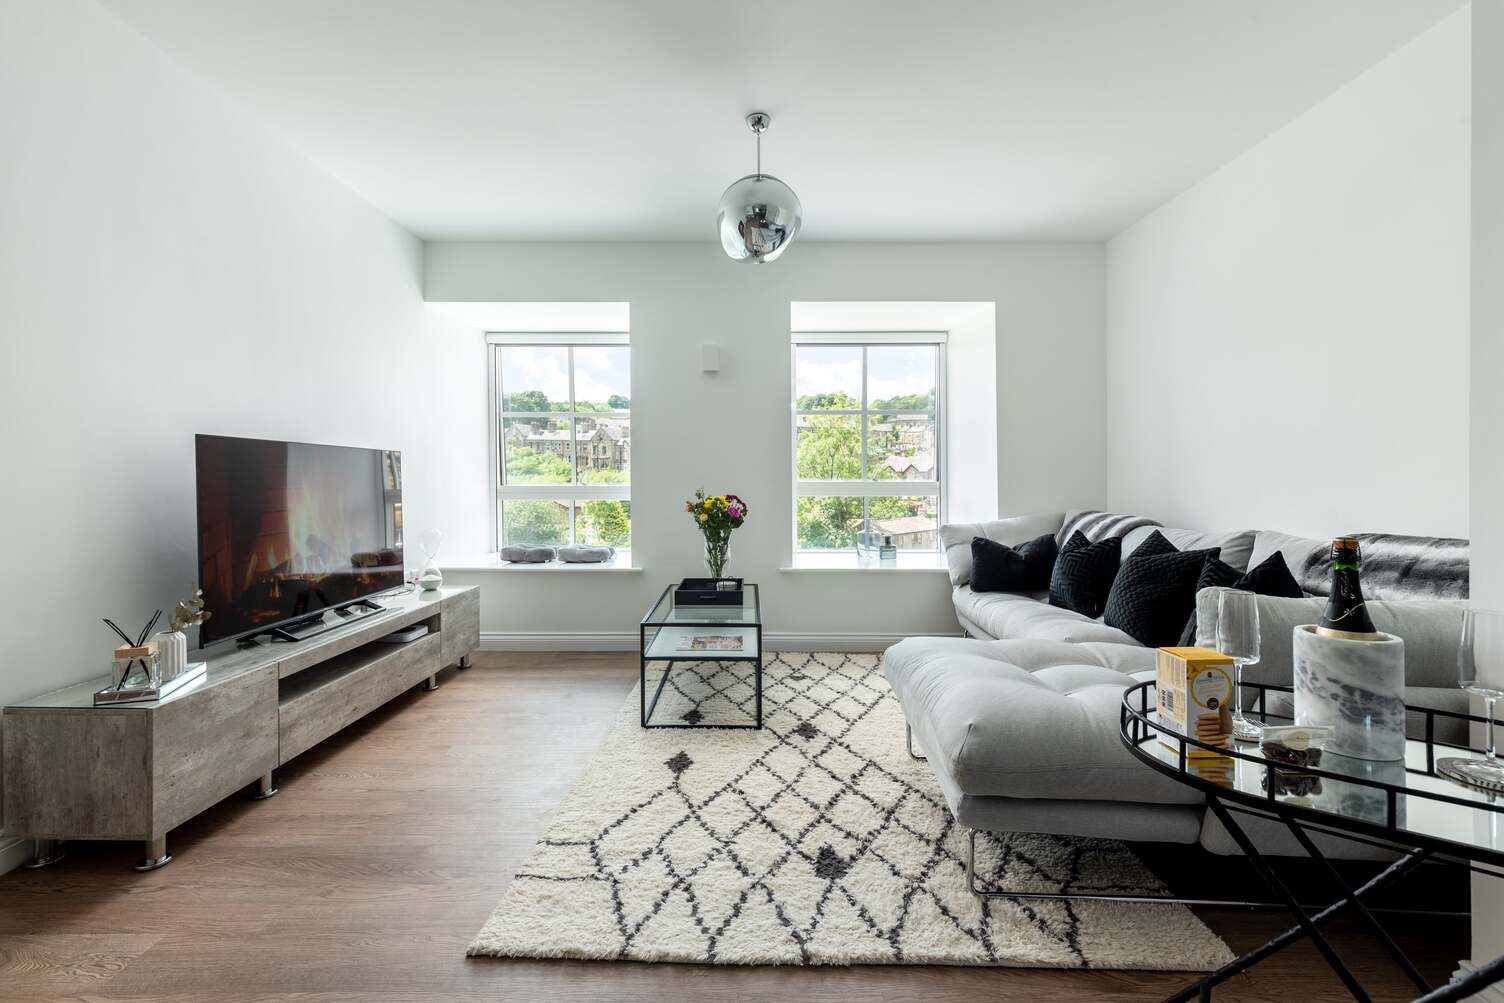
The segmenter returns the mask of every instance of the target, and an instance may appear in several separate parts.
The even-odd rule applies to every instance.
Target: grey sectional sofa
[[[1250,681],[1290,684],[1290,632],[1295,624],[1312,622],[1321,615],[1329,542],[1264,531],[1209,532],[1161,527],[1145,518],[1079,511],[942,527],[957,617],[969,638],[911,638],[889,648],[882,662],[912,732],[958,821],[974,831],[1030,832],[1202,845],[1221,854],[1239,852],[1196,791],[1149,770],[1125,751],[1118,736],[1120,700],[1125,687],[1154,676],[1155,652],[1100,621],[1048,605],[1046,595],[974,592],[970,586],[970,541],[978,535],[1012,546],[1054,531],[1062,542],[1078,528],[1092,540],[1120,534],[1125,558],[1157,528],[1180,549],[1220,546],[1222,560],[1245,570],[1278,549],[1309,596],[1303,599],[1259,598],[1263,659],[1245,674]],[[1467,703],[1455,683],[1455,653],[1467,587],[1467,542],[1359,534],[1365,541],[1365,584],[1375,624],[1406,639],[1408,702],[1464,711]],[[1206,589],[1197,598],[1200,644],[1215,642],[1217,589]],[[1270,853],[1301,852],[1280,828],[1250,824],[1249,831]],[[1341,843],[1328,848],[1339,855],[1366,856],[1372,852]]]

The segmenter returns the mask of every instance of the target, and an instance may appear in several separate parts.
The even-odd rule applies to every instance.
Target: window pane
[[[504,446],[504,461],[503,482],[507,484],[569,484],[572,476],[570,431],[567,419],[533,418],[504,418],[501,423]]]
[[[577,346],[574,350],[574,380],[575,406],[578,411],[626,410],[630,408],[630,348],[626,346]]]
[[[869,501],[869,509],[874,531],[881,535],[888,536],[900,550],[937,550],[938,524],[935,497],[871,497]]]
[[[797,420],[796,453],[796,477],[803,480],[859,480],[861,476],[861,450],[859,417],[855,415],[798,415]]]
[[[563,545],[569,543],[569,502],[564,500],[512,500],[503,501],[504,545]]]
[[[578,502],[576,510],[576,542],[593,545],[608,545],[620,548],[631,547],[631,502],[626,500],[586,500]]]
[[[934,409],[936,393],[938,349],[934,346],[889,346],[869,346],[867,362],[868,409]]]
[[[798,408],[812,410],[860,408],[862,362],[860,346],[797,346],[796,351],[796,399]]]
[[[625,417],[585,418],[576,420],[576,449],[579,484],[625,484],[630,482],[630,419]]]
[[[855,548],[856,536],[862,525],[862,499],[858,497],[798,497],[796,501],[797,535],[799,550]]]
[[[504,411],[560,411],[568,409],[569,395],[568,368],[568,349],[562,347],[502,346],[499,351],[502,404]]]
[[[868,479],[879,480],[936,480],[935,445],[935,418],[926,414],[897,413],[889,415],[876,415],[868,417]]]

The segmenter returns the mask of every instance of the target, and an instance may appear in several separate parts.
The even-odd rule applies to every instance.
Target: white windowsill
[[[948,573],[948,566],[943,553],[926,553],[900,552],[896,561],[886,563],[858,562],[855,552],[806,552],[795,554],[791,565],[779,569],[784,572],[851,572],[909,572]]]
[[[494,553],[471,558],[460,558],[450,562],[441,562],[441,571],[469,572],[476,571],[490,571],[534,573],[552,572],[575,573],[639,573],[644,569],[633,566],[631,550],[619,550],[610,561],[599,563],[569,563],[556,560],[543,563],[514,563],[501,561],[498,554]]]

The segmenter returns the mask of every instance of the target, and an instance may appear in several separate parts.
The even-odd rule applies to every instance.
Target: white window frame
[[[578,479],[577,418],[598,418],[604,415],[631,417],[632,411],[577,412],[575,399],[573,350],[578,347],[606,345],[630,346],[629,334],[612,332],[506,333],[488,332],[485,339],[488,365],[488,392],[490,475],[492,489],[491,550],[497,553],[505,543],[504,500],[569,500],[569,543],[576,543],[577,509],[579,502],[605,499],[631,501],[630,474],[628,484],[596,485],[572,483]],[[569,421],[571,483],[550,485],[540,484],[509,485],[505,483],[504,441],[502,426],[504,418],[544,418]],[[569,410],[543,413],[502,410],[504,398],[500,349],[508,346],[563,348],[568,350]]]
[[[864,523],[868,512],[867,498],[888,496],[897,497],[933,496],[936,500],[936,544],[932,550],[905,549],[905,553],[940,553],[939,526],[946,522],[946,500],[943,484],[948,467],[946,450],[949,437],[945,434],[947,332],[800,332],[791,334],[790,359],[790,424],[791,470],[794,489],[791,501],[792,546],[794,555],[851,553],[856,549],[801,549],[799,545],[798,504],[799,497],[863,497]],[[867,348],[882,346],[924,346],[937,348],[934,419],[935,423],[935,478],[931,480],[868,480],[868,420],[871,413],[867,396]],[[860,481],[801,480],[798,475],[798,418],[809,415],[833,416],[846,415],[857,416],[861,441]],[[798,408],[798,348],[819,345],[862,348],[861,405],[859,409],[813,410]]]

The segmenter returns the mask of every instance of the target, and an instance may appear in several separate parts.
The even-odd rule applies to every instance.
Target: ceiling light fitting
[[[761,136],[770,126],[770,117],[761,111],[746,115],[746,123],[755,136],[757,149],[756,172],[741,178],[728,187],[721,197],[717,221],[722,246],[729,257],[736,261],[770,262],[776,259],[796,236],[802,221],[802,205],[793,190],[779,179],[761,172]]]

